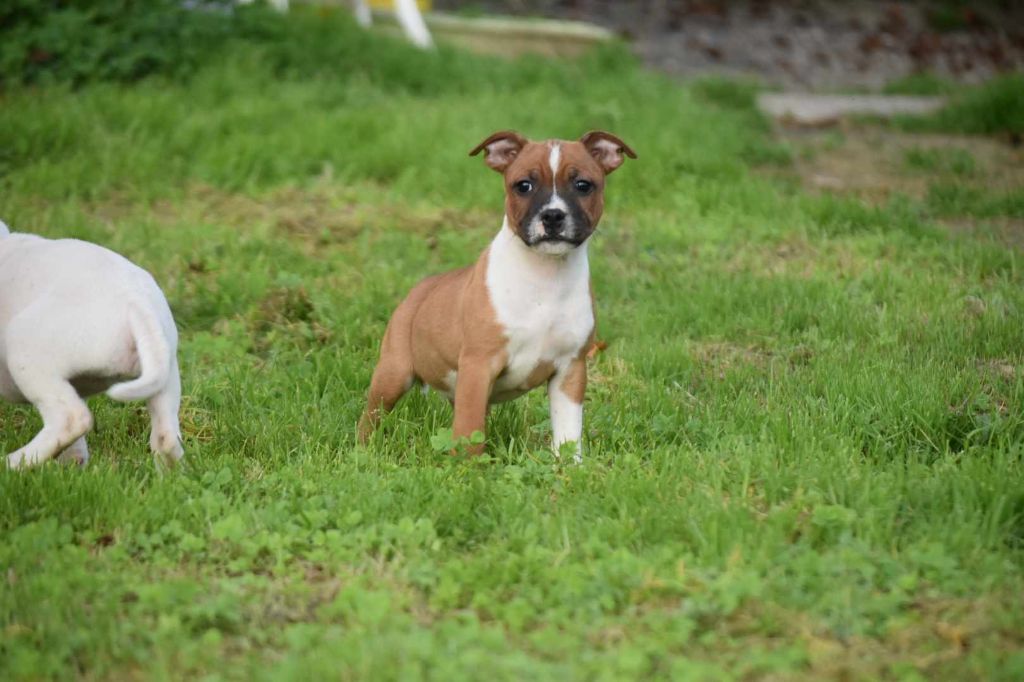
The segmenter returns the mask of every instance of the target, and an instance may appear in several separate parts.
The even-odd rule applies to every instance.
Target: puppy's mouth
[[[564,247],[576,247],[582,245],[592,234],[592,230],[582,229],[574,225],[567,226],[563,229],[549,232],[542,225],[532,225],[525,231],[524,240],[528,246],[533,247],[544,244],[555,246],[560,245]]]
[[[545,235],[534,239],[530,244],[531,246],[543,243],[562,243],[577,246],[581,245],[586,239],[586,237],[570,237],[563,235]]]
[[[533,251],[537,253],[554,256],[564,256],[578,249],[586,240],[589,235],[582,237],[570,237],[562,235],[544,235],[527,242],[527,246]]]
[[[584,244],[594,231],[587,225],[573,219],[567,219],[564,224],[553,226],[545,226],[541,220],[535,218],[520,223],[520,228],[517,232],[525,245],[535,250],[547,253],[566,253]]]

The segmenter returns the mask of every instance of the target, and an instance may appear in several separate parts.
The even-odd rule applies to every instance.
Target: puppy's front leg
[[[460,357],[455,390],[453,435],[456,439],[464,437],[469,438],[476,430],[486,434],[485,426],[487,410],[495,375],[489,357]],[[484,443],[471,445],[468,450],[470,454],[478,455],[484,452]]]
[[[583,401],[587,379],[585,357],[581,357],[573,360],[564,368],[556,372],[548,384],[549,405],[553,434],[553,448],[556,456],[564,443],[575,442],[574,459],[576,463],[582,462]]]

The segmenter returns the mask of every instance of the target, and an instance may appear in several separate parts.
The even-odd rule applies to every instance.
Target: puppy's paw
[[[24,457],[24,453],[19,450],[8,455],[6,459],[7,467],[12,470],[20,469],[25,467]]]
[[[169,453],[153,453],[154,461],[158,473],[163,474],[173,470],[179,465],[181,458]]]
[[[60,463],[66,465],[76,465],[81,468],[86,466],[90,457],[88,448],[84,435],[65,449],[57,458]]]
[[[89,456],[88,452],[73,451],[69,449],[63,452],[58,458],[58,462],[65,465],[77,466],[83,468],[89,463]]]
[[[184,455],[184,451],[180,439],[174,435],[173,441],[160,443],[161,447],[157,448],[155,442],[153,450],[154,461],[157,467],[161,472],[173,469],[180,462]]]

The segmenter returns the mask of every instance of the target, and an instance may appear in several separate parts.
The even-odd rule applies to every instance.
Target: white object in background
[[[415,0],[394,0],[396,18],[407,38],[415,45],[422,48],[429,48],[433,46],[432,38],[417,4]],[[355,17],[358,24],[365,28],[372,25],[372,15],[368,0],[352,0]],[[276,10],[283,13],[289,11],[289,0],[266,0]],[[237,4],[252,4],[255,0],[237,0]]]
[[[415,0],[395,0],[396,14],[402,27],[410,41],[415,45],[422,48],[428,48],[433,46],[431,36]]]
[[[399,24],[408,39],[415,45],[422,48],[429,48],[433,46],[432,38],[417,4],[415,0],[394,0],[395,14]],[[354,13],[357,21],[362,27],[368,27],[372,25],[372,15],[368,0],[352,0]]]
[[[267,0],[268,4],[277,11],[283,13],[288,11],[289,7],[289,0]],[[252,4],[255,0],[236,0],[238,4],[243,5]]]
[[[370,7],[367,0],[353,0],[354,7],[353,9],[357,23],[366,29],[372,25],[372,15]]]

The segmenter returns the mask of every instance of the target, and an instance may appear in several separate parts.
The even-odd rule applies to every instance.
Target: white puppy
[[[176,353],[177,330],[164,295],[150,275],[121,256],[100,246],[72,239],[50,240],[27,234],[13,233],[0,221],[0,397],[17,402],[31,402],[41,413],[44,428],[26,445],[7,456],[10,468],[35,466],[63,452],[62,458],[84,464],[89,459],[85,438],[94,421],[82,398],[103,391],[118,401],[147,400],[152,426],[150,446],[158,460],[171,464],[183,457],[178,419],[181,391]]]

